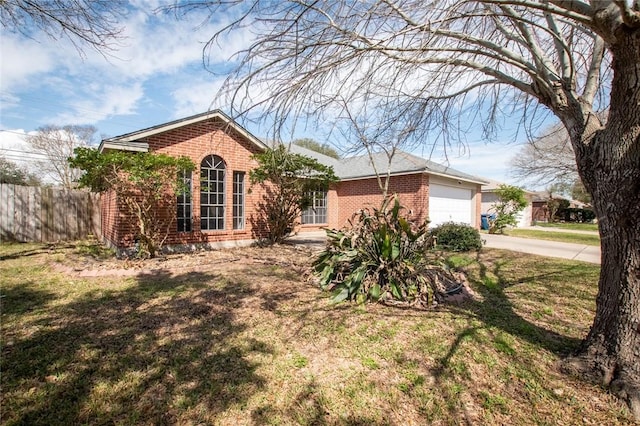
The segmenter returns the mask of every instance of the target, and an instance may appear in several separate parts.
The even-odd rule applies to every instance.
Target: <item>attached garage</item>
[[[429,218],[431,227],[437,226],[446,222],[451,222],[462,223],[475,226],[473,196],[475,192],[471,189],[431,183],[429,189]]]

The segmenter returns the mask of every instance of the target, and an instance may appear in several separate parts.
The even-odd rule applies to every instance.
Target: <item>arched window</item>
[[[200,185],[201,185],[200,200],[201,226],[201,230],[224,230],[225,204],[225,190],[224,186],[225,178],[225,171],[226,167],[223,159],[215,155],[211,155],[204,158],[201,164]]]

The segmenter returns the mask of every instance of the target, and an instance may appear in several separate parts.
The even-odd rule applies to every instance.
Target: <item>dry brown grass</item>
[[[2,424],[354,424],[371,425],[446,424],[608,424],[632,424],[623,405],[599,388],[560,373],[556,362],[575,348],[588,329],[593,313],[598,266],[498,251],[487,251],[477,258],[452,256],[451,263],[467,268],[478,299],[429,311],[376,306],[333,305],[309,278],[310,250],[292,247],[250,248],[204,253],[136,264],[111,260],[81,246],[0,245],[0,273],[2,277]],[[94,278],[79,276],[82,270],[111,271]],[[142,272],[137,276],[112,276],[114,270]]]

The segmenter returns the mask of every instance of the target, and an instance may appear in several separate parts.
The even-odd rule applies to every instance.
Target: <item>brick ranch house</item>
[[[216,248],[248,244],[266,235],[257,218],[256,207],[266,194],[259,184],[249,190],[248,172],[258,164],[250,157],[268,148],[264,143],[219,110],[215,110],[103,140],[98,150],[119,150],[133,152],[150,152],[189,157],[197,167],[185,180],[191,189],[189,195],[179,196],[174,225],[167,241],[168,246],[185,247],[206,246]],[[315,193],[313,207],[302,213],[296,233],[343,227],[354,212],[364,207],[381,205],[382,197],[374,170],[391,171],[389,193],[398,195],[413,220],[429,218],[432,226],[449,221],[466,223],[479,228],[481,207],[481,185],[486,182],[478,178],[404,152],[398,152],[389,166],[385,154],[375,155],[372,163],[367,155],[337,160],[292,144],[291,151],[315,158],[323,164],[332,166],[340,180],[327,191]],[[122,250],[132,247],[136,241],[133,222],[120,207],[114,193],[107,192],[102,195],[102,237],[109,245]]]

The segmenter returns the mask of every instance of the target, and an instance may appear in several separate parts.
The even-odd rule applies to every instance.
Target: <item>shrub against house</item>
[[[269,149],[264,143],[222,112],[215,110],[103,140],[99,148],[100,152],[149,153],[188,158],[196,167],[181,177],[186,190],[176,196],[174,211],[165,213],[172,219],[165,243],[170,246],[195,247],[202,245],[213,247],[243,245],[268,236],[269,230],[259,218],[259,205],[267,196],[268,185],[249,184],[250,173],[258,167],[257,156]],[[308,203],[298,217],[294,232],[306,232],[329,228],[341,228],[353,214],[363,207],[379,207],[383,198],[377,182],[375,170],[389,170],[389,194],[397,194],[399,200],[407,210],[409,218],[418,224],[428,218],[432,227],[450,221],[480,227],[480,188],[484,181],[478,178],[404,152],[398,152],[389,164],[385,155],[362,156],[340,159],[332,158],[296,145],[290,145],[290,152],[310,157],[326,167],[331,167],[339,180],[324,188],[308,192]],[[111,189],[101,193],[103,238],[111,245],[123,250],[132,247],[137,240],[135,220]]]

